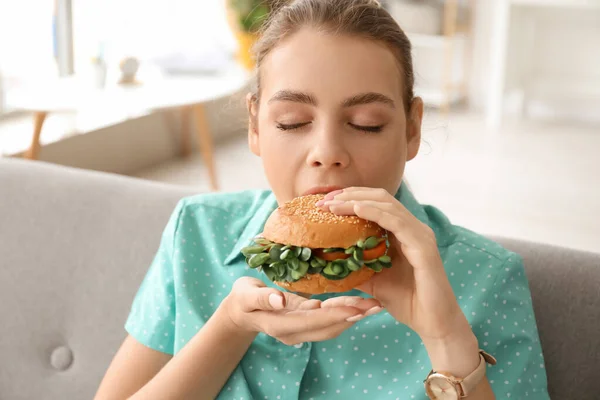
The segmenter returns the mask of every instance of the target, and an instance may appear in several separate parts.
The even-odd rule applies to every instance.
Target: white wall
[[[558,8],[530,9],[513,9],[510,44],[507,59],[507,97],[509,101],[512,89],[523,86],[540,93],[528,99],[531,101],[530,113],[542,115],[550,111],[556,116],[573,117],[585,120],[599,118],[598,108],[600,100],[600,10],[565,10]],[[474,32],[474,52],[470,93],[472,106],[479,110],[485,109],[490,67],[490,32],[494,17],[491,12],[491,0],[479,0],[477,4]],[[514,98],[518,98],[520,93],[512,92]],[[527,48],[528,41],[533,42],[531,48]],[[511,108],[518,108],[518,104],[514,103]],[[507,108],[510,113],[511,107],[510,101]]]

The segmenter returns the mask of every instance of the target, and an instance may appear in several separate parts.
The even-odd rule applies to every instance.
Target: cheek
[[[384,140],[378,140],[368,144],[363,143],[360,149],[356,152],[355,162],[360,173],[369,181],[371,185],[385,188],[392,193],[395,193],[400,183],[403,174],[406,161],[406,141],[402,139],[404,135],[392,135]]]
[[[259,144],[261,153],[261,157],[265,174],[274,192],[286,196],[288,191],[293,189],[293,185],[298,169],[298,162],[302,163],[301,153],[288,138],[278,132],[263,129],[260,133],[261,136]]]
[[[381,140],[374,140],[366,143],[363,141],[360,145],[358,151],[355,152],[361,160],[361,164],[365,164],[367,163],[373,167],[382,169],[403,164],[406,160],[406,141],[402,139],[402,135],[391,134]]]

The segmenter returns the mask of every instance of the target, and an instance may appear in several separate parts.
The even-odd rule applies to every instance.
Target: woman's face
[[[414,101],[408,116],[405,111],[402,75],[392,52],[381,43],[354,37],[328,34],[305,28],[279,44],[263,61],[261,72],[261,96],[258,104],[248,101],[251,118],[249,141],[251,150],[262,159],[267,178],[279,203],[307,194],[323,193],[340,188],[355,186],[384,188],[394,195],[400,185],[406,162],[416,156],[420,142],[420,130],[423,107],[420,98]]]

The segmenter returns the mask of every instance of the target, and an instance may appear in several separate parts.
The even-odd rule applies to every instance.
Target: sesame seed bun
[[[386,232],[376,224],[354,216],[339,216],[318,207],[314,204],[325,196],[323,195],[309,195],[296,198],[286,203],[274,211],[267,221],[263,231],[263,236],[273,242],[311,248],[347,248],[356,244],[359,240],[374,236],[381,237]]]
[[[266,222],[262,236],[269,241],[281,244],[314,249],[335,248],[347,248],[355,245],[360,240],[364,240],[371,236],[382,237],[386,232],[375,223],[353,216],[339,216],[314,205],[325,195],[309,195],[294,199],[286,203],[273,212]],[[331,280],[320,274],[309,274],[295,282],[289,282],[275,281],[277,285],[294,292],[313,294],[344,292],[351,290],[370,279],[376,273],[371,269],[363,266],[360,270],[352,272],[344,279],[336,280]]]

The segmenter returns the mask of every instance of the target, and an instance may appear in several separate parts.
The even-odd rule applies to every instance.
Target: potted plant
[[[227,0],[227,4],[228,18],[239,45],[238,54],[238,60],[245,68],[252,69],[254,66],[254,61],[251,56],[250,52],[251,48],[258,36],[258,32],[268,16],[271,10],[270,1],[262,0]]]

